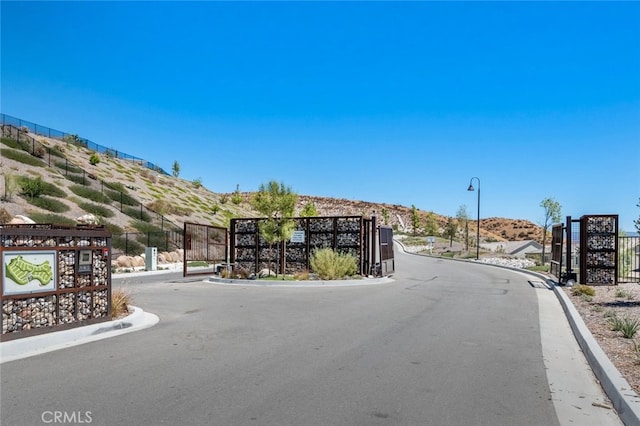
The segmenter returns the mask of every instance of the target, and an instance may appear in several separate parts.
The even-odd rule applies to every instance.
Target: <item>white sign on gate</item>
[[[304,243],[305,241],[305,231],[303,230],[295,230],[297,231],[293,231],[293,233],[290,242],[293,243]]]

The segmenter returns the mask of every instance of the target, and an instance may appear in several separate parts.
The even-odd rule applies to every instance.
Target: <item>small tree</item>
[[[261,184],[258,191],[254,196],[252,200],[252,207],[261,214],[265,216],[265,219],[259,222],[258,226],[261,237],[268,243],[271,250],[274,244],[286,241],[291,238],[294,228],[294,223],[293,219],[295,212],[295,208],[297,201],[297,195],[288,187],[283,184],[275,181],[271,181],[267,184]]]
[[[640,214],[638,218],[639,219],[635,219],[634,222],[635,227],[638,233],[640,233]],[[637,205],[636,205],[639,209],[640,207],[640,198],[639,201]]]
[[[452,247],[452,243],[454,238],[457,234],[458,230],[458,224],[457,220],[451,217],[448,217],[444,233],[447,238],[449,238],[450,242],[450,247]]]
[[[10,173],[4,173],[4,194],[1,201],[10,201],[17,190],[19,185],[18,178],[14,175]]]
[[[310,201],[305,204],[300,212],[300,216],[303,217],[315,217],[319,216],[319,213],[315,205],[312,201]]]
[[[388,209],[383,207],[381,211],[381,213],[383,217],[383,221],[384,225],[389,225],[389,218],[390,218]]]
[[[417,236],[418,230],[420,226],[420,219],[418,211],[415,205],[412,204],[411,209],[411,219],[413,236]]]
[[[238,205],[242,203],[243,199],[242,194],[241,196],[239,184],[238,185],[237,183],[236,188],[231,198],[232,203],[236,205]]]
[[[541,201],[540,205],[544,210],[544,219],[541,225],[543,229],[542,254],[542,265],[546,264],[545,259],[547,231],[553,223],[558,223],[561,219],[561,205],[556,201],[552,198],[546,198]]]
[[[456,214],[457,221],[461,225],[464,230],[465,234],[465,250],[468,251],[469,249],[469,226],[468,224],[469,220],[469,216],[466,205],[461,205],[458,210]]]
[[[173,164],[172,171],[173,176],[177,178],[178,176],[179,178],[180,170],[180,165],[178,161],[176,159]]]
[[[427,235],[432,236],[436,236],[439,232],[438,225],[435,214],[432,212],[428,212],[425,218],[424,219],[424,231]]]

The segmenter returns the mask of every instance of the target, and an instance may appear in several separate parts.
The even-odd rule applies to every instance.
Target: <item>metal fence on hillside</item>
[[[76,135],[63,132],[44,126],[14,117],[4,114],[0,114],[3,127],[6,125],[13,126],[21,130],[27,130],[32,133],[52,138],[63,140],[70,143],[84,147],[92,151],[116,158],[134,162],[142,166],[161,173],[165,175],[170,175],[166,171],[159,166],[148,161],[93,142],[89,140]],[[23,135],[27,132],[22,131]]]

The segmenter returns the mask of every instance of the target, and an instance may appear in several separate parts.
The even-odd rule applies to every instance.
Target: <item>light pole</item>
[[[477,177],[471,177],[470,184],[467,191],[475,191],[472,183],[474,178],[478,181],[477,200],[477,225],[476,246],[477,247],[476,254],[476,259],[479,260],[479,246],[480,236],[479,238],[480,232],[480,179]]]

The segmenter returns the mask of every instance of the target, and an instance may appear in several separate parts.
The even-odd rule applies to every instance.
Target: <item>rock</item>
[[[28,217],[23,215],[17,215],[8,223],[11,224],[34,224],[37,223]]]
[[[276,273],[272,271],[269,269],[265,268],[265,269],[260,270],[258,274],[258,277],[262,278],[263,277],[272,276],[276,276]]]
[[[78,217],[75,219],[79,224],[83,224],[92,225],[99,223],[98,222],[97,218],[92,214],[85,214],[85,215]]]
[[[135,267],[144,267],[145,265],[145,260],[143,257],[139,256],[136,256],[132,258],[132,266]]]
[[[116,259],[116,263],[117,267],[123,268],[127,268],[132,267],[132,261],[130,256],[121,255]]]

